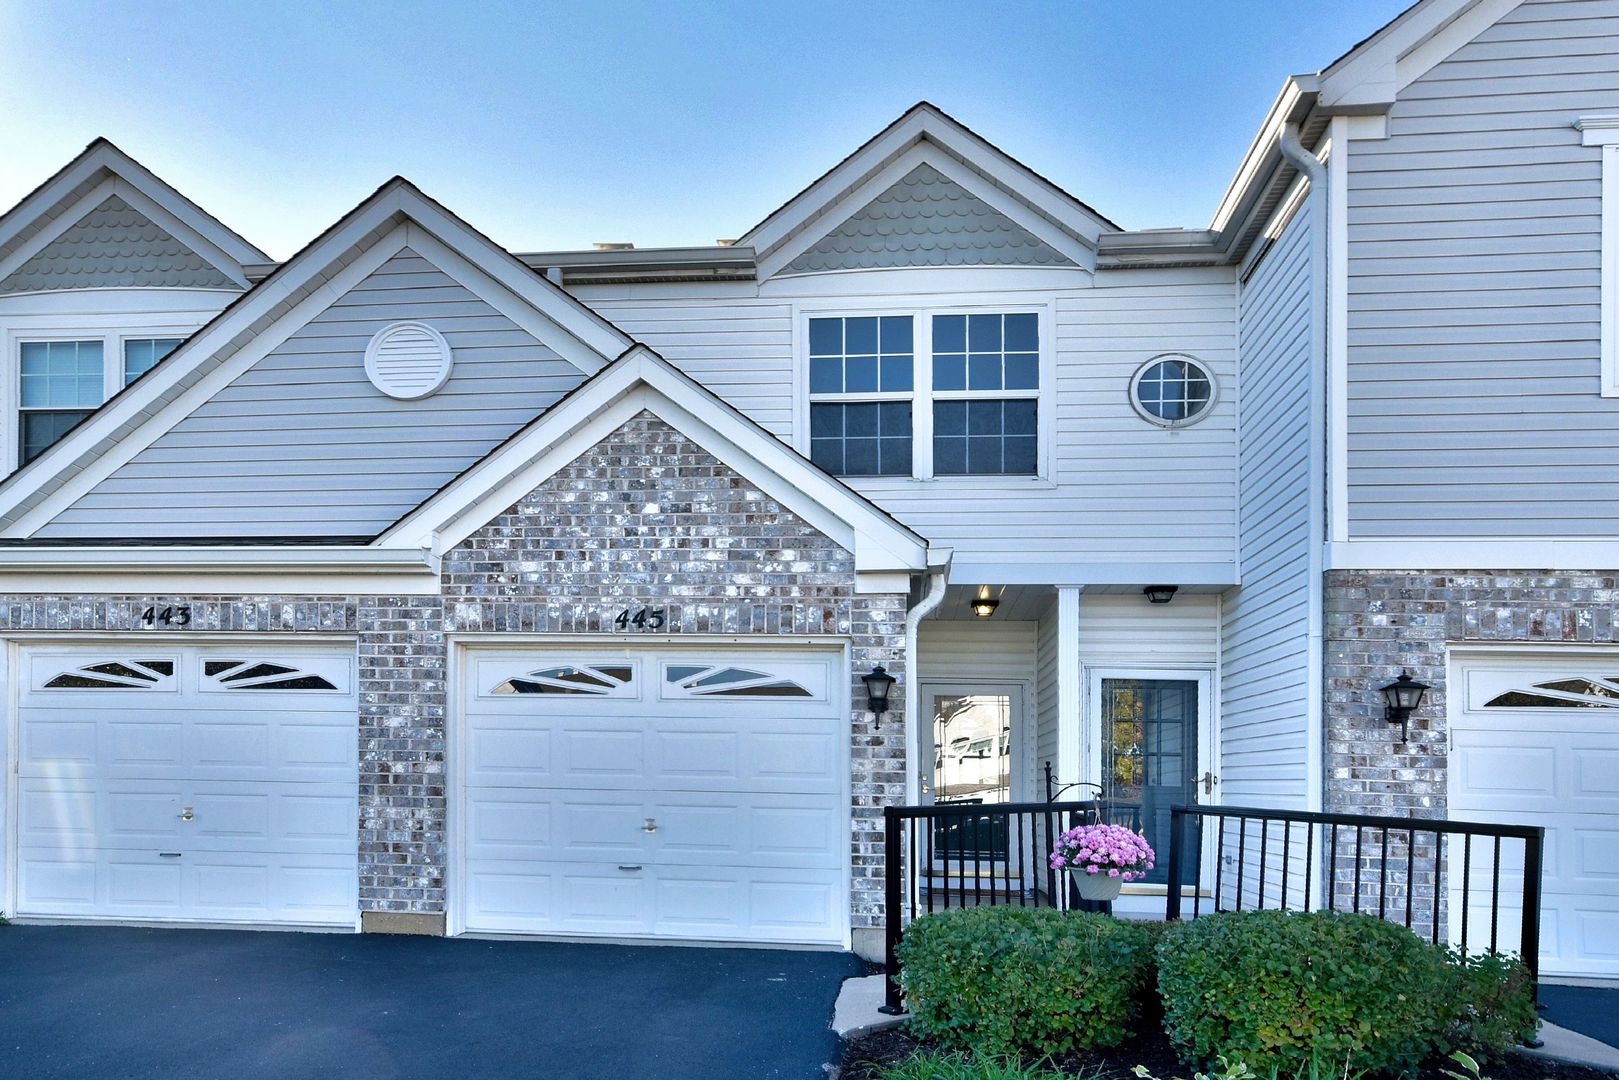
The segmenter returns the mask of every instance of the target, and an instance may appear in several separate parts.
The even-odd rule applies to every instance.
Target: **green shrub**
[[[881,1080],[1069,1080],[1064,1074],[1039,1066],[1025,1066],[1012,1062],[959,1053],[943,1053],[935,1051],[923,1051],[901,1064],[887,1068],[880,1073]]]
[[[1404,928],[1370,916],[1331,912],[1246,911],[1212,915],[1189,922],[1167,935],[1157,948],[1158,982],[1165,1013],[1165,1030],[1190,1062],[1207,1065],[1221,1055],[1245,1062],[1260,1074],[1296,1075],[1326,1061],[1349,1074],[1397,1072],[1412,1069],[1441,1046],[1452,1019],[1444,1005],[1457,977],[1443,953]]]
[[[995,1058],[1032,1058],[1118,1044],[1134,1033],[1139,1004],[1150,986],[1151,938],[1140,926],[1102,914],[1002,907],[982,907],[921,917],[907,929],[899,950],[913,1031],[952,1050],[969,1050]]]
[[[1538,1027],[1538,1016],[1534,1006],[1532,983],[1527,969],[1518,959],[1498,954],[1467,955],[1454,949],[1446,957],[1455,985],[1446,999],[1451,1005],[1451,1026],[1445,1034],[1443,1049],[1448,1051],[1465,1050],[1485,1054],[1502,1054],[1534,1038]]]

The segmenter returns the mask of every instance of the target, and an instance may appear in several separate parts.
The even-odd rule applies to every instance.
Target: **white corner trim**
[[[1354,115],[1345,117],[1345,138],[1355,140],[1383,140],[1388,138],[1388,118],[1386,114],[1379,113],[1370,115]]]
[[[1089,778],[1083,769],[1088,753],[1084,708],[1085,698],[1085,672],[1080,650],[1081,586],[1062,586],[1057,589],[1055,616],[1057,640],[1057,726],[1058,730],[1057,771],[1059,783],[1071,783]]]
[[[1614,138],[1601,144],[1601,158],[1600,321],[1600,394],[1605,397],[1619,397],[1619,122],[1608,131]]]
[[[1332,542],[1327,545],[1326,570],[1481,570],[1518,571],[1527,570],[1612,572],[1619,564],[1619,541],[1566,538],[1495,538],[1465,539],[1389,538]]]
[[[1327,472],[1329,540],[1348,540],[1350,504],[1348,486],[1349,460],[1348,440],[1349,392],[1348,276],[1349,272],[1348,230],[1349,185],[1352,161],[1348,131],[1350,117],[1333,117],[1330,126],[1330,150],[1325,161],[1328,171],[1327,310]]]

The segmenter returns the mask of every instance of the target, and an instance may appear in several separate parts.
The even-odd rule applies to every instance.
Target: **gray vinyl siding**
[[[1239,311],[1243,391],[1238,499],[1239,545],[1243,585],[1227,593],[1222,606],[1221,775],[1223,801],[1240,805],[1302,806],[1307,793],[1306,722],[1310,570],[1309,547],[1309,382],[1311,353],[1310,218],[1308,205],[1297,212],[1242,289]]]
[[[1619,528],[1619,402],[1599,395],[1600,147],[1584,147],[1571,121],[1583,114],[1619,111],[1619,5],[1607,0],[1529,0],[1402,92],[1390,115],[1388,139],[1352,142],[1349,192],[1349,529],[1351,537],[1611,537]]]
[[[69,289],[121,287],[240,288],[228,276],[115,194],[109,197],[0,282],[0,294]]]
[[[1069,266],[1070,260],[930,166],[922,163],[786,266],[784,274],[920,266],[985,266],[990,265]]]
[[[922,298],[850,291],[838,297],[799,296],[799,303],[821,309],[857,311],[874,302],[896,312],[970,302],[978,311],[1040,304],[1051,309],[1056,379],[1041,402],[1051,434],[1049,475],[1042,479],[955,476],[928,481],[850,478],[847,483],[936,544],[954,547],[957,562],[1232,565],[1235,550],[1236,420],[1234,287],[1229,270],[1104,271],[1087,288],[1019,289],[1010,284],[1028,270],[980,271],[984,282],[1004,273],[1007,284],[957,296],[935,293]],[[628,333],[646,343],[785,441],[793,442],[800,379],[794,354],[794,299],[753,293],[752,286],[595,285],[576,289],[580,298]],[[1135,370],[1157,353],[1186,352],[1206,361],[1221,384],[1220,399],[1208,419],[1177,432],[1143,422],[1129,404],[1128,385]]]
[[[579,371],[436,267],[407,249],[399,253],[38,532],[42,538],[96,537],[239,536],[333,537],[373,535],[392,523],[581,382]],[[395,401],[371,386],[362,366],[366,344],[379,328],[405,319],[422,321],[442,331],[454,353],[452,376],[441,391],[418,401]]]

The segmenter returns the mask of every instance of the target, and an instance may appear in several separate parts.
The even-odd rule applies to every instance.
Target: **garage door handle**
[[[639,871],[644,868],[640,865],[627,865],[619,864],[618,869],[622,871]]]
[[[182,856],[182,853],[178,852],[158,852],[159,856],[163,858],[178,858]]]
[[[191,806],[185,806],[179,816],[180,820],[188,822],[194,820],[194,813]]]

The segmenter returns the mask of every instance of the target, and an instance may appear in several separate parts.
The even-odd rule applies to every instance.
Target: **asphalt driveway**
[[[848,954],[768,950],[622,946],[273,932],[0,926],[0,1077],[15,1080],[50,1077],[143,1078],[415,1077],[636,1078],[819,1078],[838,1050],[828,1024],[839,983],[863,966]]]

